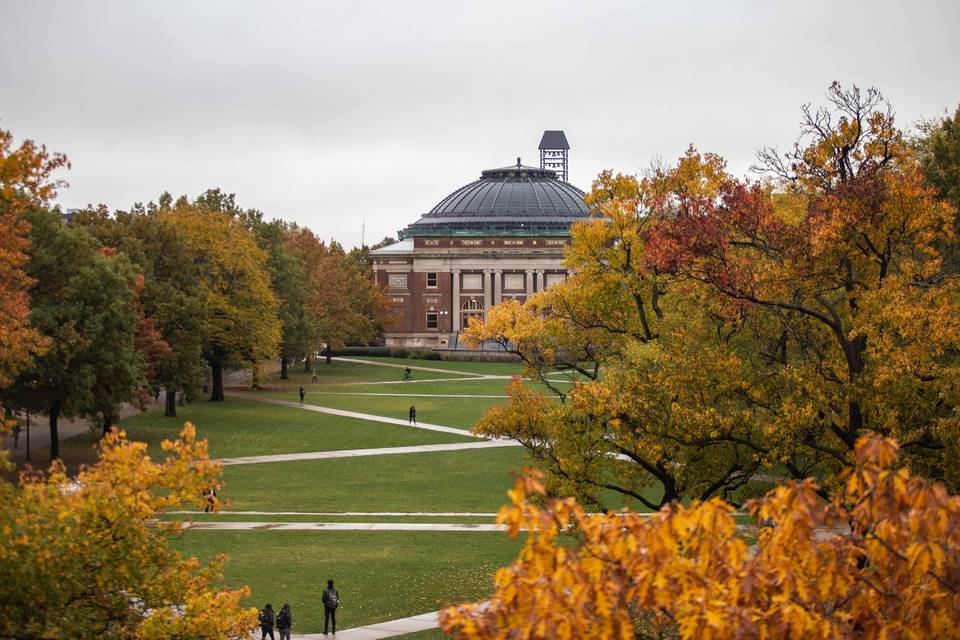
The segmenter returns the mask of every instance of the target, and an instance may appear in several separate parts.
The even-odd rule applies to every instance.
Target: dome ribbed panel
[[[425,215],[401,232],[401,236],[458,234],[509,233],[560,235],[567,233],[572,222],[591,215],[583,201],[584,193],[572,185],[558,180],[554,172],[542,170],[532,167],[512,166],[484,171],[480,179],[457,189],[442,200]]]

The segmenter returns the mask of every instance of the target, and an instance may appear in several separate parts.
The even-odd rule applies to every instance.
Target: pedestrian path
[[[289,511],[257,511],[245,510],[233,511],[219,510],[213,515],[268,515],[291,516],[328,516],[343,517],[347,516],[376,517],[495,517],[499,514],[493,512],[358,512],[354,511],[336,512],[311,512]],[[169,514],[192,515],[207,513],[202,511],[194,510],[174,510],[165,512]]]
[[[397,385],[418,384],[445,382],[475,381],[482,380],[510,379],[510,376],[496,377],[490,376],[486,377],[476,376],[472,377],[441,378],[427,379],[396,380],[382,381],[364,381],[339,383],[335,386],[359,386],[397,384]]]
[[[510,397],[505,394],[493,395],[471,394],[436,394],[414,393],[399,393],[355,392],[334,392],[314,391],[310,390],[309,395],[357,396],[376,396],[399,397],[417,397],[440,398],[485,398],[502,399]]]
[[[339,416],[403,426],[472,437],[477,437],[468,430],[420,422],[420,423],[411,424],[406,420],[325,407],[311,404],[302,404],[297,402],[263,397],[253,393],[232,391],[226,392],[227,396],[242,398],[272,404]]]
[[[382,367],[395,368],[403,370],[408,368],[414,371],[422,371],[461,375],[476,378],[481,378],[498,377],[495,376],[473,372],[449,369],[427,367],[416,365],[399,364],[380,362],[362,359],[346,357],[334,357],[333,359],[345,362],[349,362]]]
[[[430,531],[453,532],[499,532],[506,531],[506,525],[479,523],[420,523],[398,522],[274,522],[252,521],[185,521],[180,524],[182,529],[199,530],[223,530],[290,531],[294,530],[317,531]]]
[[[329,636],[322,634],[291,634],[291,640],[328,640],[333,637],[342,640],[377,640],[438,628],[438,611],[432,612],[360,627],[340,631],[334,636]]]
[[[521,446],[518,441],[505,439],[473,442],[423,445],[326,451],[237,457],[218,460],[225,466],[248,464],[269,463],[304,460],[311,460],[345,458],[386,455],[408,454],[490,448]]]

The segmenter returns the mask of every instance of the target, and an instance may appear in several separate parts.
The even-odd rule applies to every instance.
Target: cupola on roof
[[[458,189],[442,200],[419,220],[400,232],[400,237],[452,235],[568,235],[571,223],[589,216],[589,210],[583,202],[584,192],[568,183],[559,180],[555,171],[525,165],[517,158],[517,164],[483,171],[480,179]]]

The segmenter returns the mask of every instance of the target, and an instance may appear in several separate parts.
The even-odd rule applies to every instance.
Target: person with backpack
[[[328,634],[328,623],[332,623],[333,633],[336,634],[336,618],[335,614],[340,602],[338,591],[334,587],[334,581],[331,579],[327,581],[327,587],[322,594],[322,599],[325,614],[324,619],[324,635]]]
[[[292,625],[292,617],[290,609],[290,605],[285,603],[277,615],[276,624],[279,634],[280,640],[290,640],[290,632]]]
[[[416,407],[412,404],[409,409],[408,418],[408,424],[417,425],[416,414]]]
[[[274,614],[271,603],[267,603],[264,608],[260,613],[258,619],[261,628],[262,634],[261,640],[265,640],[269,634],[270,640],[276,640],[273,632],[274,624]]]
[[[300,404],[302,405],[304,402],[305,394],[305,390],[303,386],[299,386],[299,394]]]
[[[205,506],[204,512],[206,513],[215,511],[217,500],[217,494],[215,485],[210,485],[206,491],[204,492]]]

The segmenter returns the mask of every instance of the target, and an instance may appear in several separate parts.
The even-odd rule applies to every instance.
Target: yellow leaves
[[[462,638],[622,637],[632,632],[634,622],[623,614],[632,610],[647,634],[674,633],[680,638],[789,637],[817,638],[954,637],[960,622],[960,498],[950,496],[940,486],[892,469],[897,445],[876,436],[857,443],[857,468],[849,474],[847,488],[830,503],[823,503],[812,480],[780,486],[748,508],[757,521],[773,525],[736,531],[732,508],[717,499],[685,507],[677,504],[647,518],[631,513],[586,515],[565,501],[552,501],[542,511],[526,502],[528,481],[519,478],[500,519],[540,523],[539,535],[530,535],[515,563],[497,573],[495,594],[488,604],[453,607],[441,612],[441,628]],[[566,519],[557,515],[569,512],[576,539],[562,541]],[[756,536],[756,550],[749,553],[743,536]]]
[[[197,441],[194,426],[186,424],[181,438],[163,445],[168,454],[161,462],[148,458],[145,445],[126,441],[122,433],[109,434],[104,440],[100,462],[83,469],[74,482],[65,475],[62,465],[53,465],[46,477],[24,477],[18,485],[0,480],[0,531],[8,544],[0,545],[0,599],[10,602],[29,602],[32,614],[25,619],[0,616],[0,635],[69,638],[89,637],[95,621],[109,619],[117,621],[104,634],[124,639],[162,640],[176,637],[207,638],[245,638],[256,623],[255,613],[239,605],[247,590],[225,591],[211,585],[221,582],[222,556],[203,566],[195,559],[183,559],[169,547],[168,538],[179,530],[175,523],[166,524],[154,520],[163,510],[200,499],[201,491],[219,481],[219,467],[206,457],[206,441]]]

